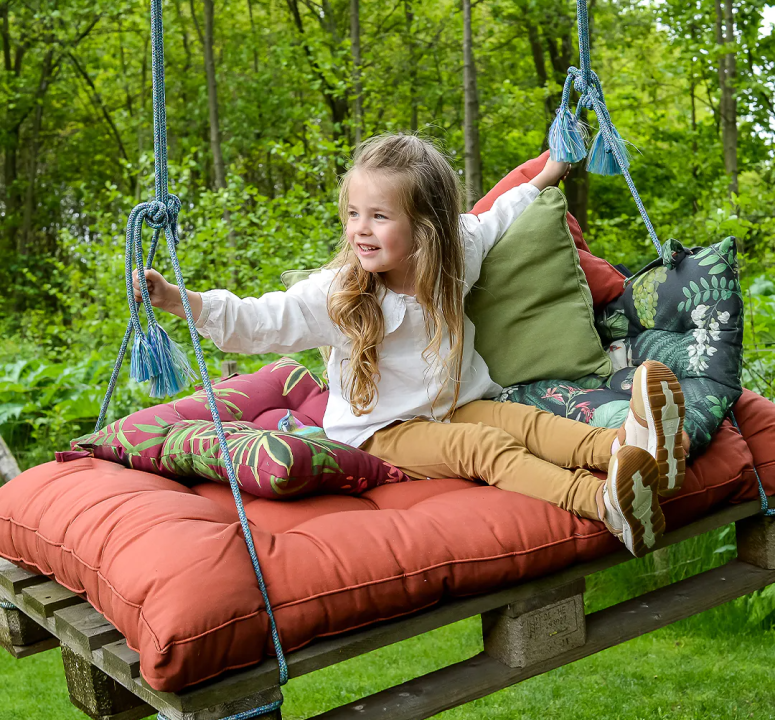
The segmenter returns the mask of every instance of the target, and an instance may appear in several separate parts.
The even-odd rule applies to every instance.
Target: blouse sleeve
[[[335,274],[334,270],[323,270],[296,284],[286,292],[271,292],[258,297],[240,298],[227,290],[213,290],[202,293],[203,308],[195,326],[203,337],[211,339],[221,351],[248,354],[297,352],[323,345],[337,345],[342,336],[329,318],[327,304],[328,291]]]
[[[509,190],[498,197],[490,210],[477,215],[469,214],[461,214],[461,222],[465,244],[466,265],[465,294],[469,292],[474,283],[478,280],[484,258],[501,238],[512,223],[539,196],[540,190],[533,185],[526,183]]]

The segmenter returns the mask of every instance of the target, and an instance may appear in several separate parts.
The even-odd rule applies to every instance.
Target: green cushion
[[[563,193],[555,186],[542,191],[538,197],[514,222],[485,259],[479,280],[467,298],[466,311],[476,328],[475,346],[488,365],[492,378],[503,387],[547,378],[577,379],[590,374],[611,375],[612,363],[602,346],[595,327],[592,297],[566,220],[567,204]]]

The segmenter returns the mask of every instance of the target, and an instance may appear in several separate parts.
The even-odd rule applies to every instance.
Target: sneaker
[[[648,451],[657,461],[659,476],[659,495],[672,496],[680,490],[684,481],[686,460],[683,442],[684,396],[677,378],[668,367],[656,361],[648,360],[638,367],[634,375],[629,414],[619,431],[620,446],[635,446]]]
[[[598,495],[599,514],[609,531],[617,537],[635,557],[641,557],[653,550],[665,527],[665,520],[658,501],[658,472],[656,460],[646,451],[638,447],[624,446],[612,458],[607,478],[602,485]]]

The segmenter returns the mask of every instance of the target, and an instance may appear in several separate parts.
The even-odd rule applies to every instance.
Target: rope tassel
[[[145,335],[142,333],[135,333],[130,362],[130,377],[137,382],[145,382],[159,374],[159,365],[153,349]]]
[[[551,159],[555,161],[575,163],[583,159],[587,153],[585,144],[587,137],[586,128],[567,107],[562,106],[559,110],[549,130],[548,139]]]
[[[148,261],[149,268],[162,230],[174,248],[178,244],[177,219],[180,208],[180,201],[176,196],[168,194],[167,202],[153,201],[139,204],[130,213],[126,235],[125,274],[126,291],[130,312],[130,327],[134,334],[134,341],[131,354],[130,377],[139,382],[151,381],[149,396],[159,398],[179,393],[189,381],[197,378],[185,354],[160,326],[156,320],[147,285],[143,261],[142,234],[143,222],[155,229]],[[132,271],[134,264],[137,268],[141,299],[148,321],[148,332],[144,334],[138,312],[138,304],[134,299]]]
[[[624,161],[624,168],[622,168],[613,147],[606,138],[602,129],[596,134],[591,146],[587,161],[587,170],[591,173],[610,176],[623,174],[623,170],[629,168],[631,156],[624,141],[614,126],[610,125],[612,140],[615,145],[619,155]]]
[[[160,325],[156,323],[149,329],[148,336],[149,345],[157,360],[158,372],[150,378],[151,382],[149,393],[150,397],[159,398],[176,395],[187,385],[189,380],[195,380],[197,376],[193,371],[186,355],[178,344],[174,342]]]

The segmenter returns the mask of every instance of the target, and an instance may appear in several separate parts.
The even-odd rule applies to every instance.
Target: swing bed
[[[299,676],[475,615],[482,616],[483,653],[315,717],[425,718],[763,588],[775,580],[775,405],[743,390],[732,413],[689,469],[683,492],[662,504],[670,530],[657,545],[661,548],[736,523],[737,558],[724,565],[589,615],[584,614],[585,577],[633,559],[599,524],[581,520],[544,503],[461,480],[434,480],[378,486],[355,498],[314,497],[287,503],[259,499],[243,502],[229,452],[223,453],[230,486],[203,483],[191,487],[91,456],[32,468],[1,489],[0,500],[0,611],[0,645],[19,659],[60,645],[71,701],[92,718],[131,720],[155,712],[171,720],[238,720],[253,717],[281,718],[282,686],[290,676]],[[179,286],[185,287],[176,253],[178,201],[167,189],[161,0],[151,0],[157,198],[132,210],[127,231],[126,276],[131,317],[98,421],[99,431],[132,334],[131,376],[150,381],[154,396],[178,393],[187,373],[181,357],[154,319],[142,271],[139,275],[150,329],[143,334],[131,288],[132,264],[143,267],[141,233],[143,221],[155,229],[145,266],[150,267],[163,230]],[[549,142],[557,160],[579,161],[586,153],[578,117],[583,106],[594,109],[601,127],[590,154],[590,169],[624,175],[662,260],[668,267],[676,246],[661,247],[631,179],[624,145],[609,118],[597,76],[590,70],[586,2],[578,0],[581,69],[571,68]],[[216,401],[184,290],[183,298],[206,397],[220,446],[228,447]],[[210,629],[182,637],[169,624],[193,622],[244,595],[253,612],[212,617]],[[179,535],[174,542],[154,534],[154,512],[162,513]],[[139,543],[140,568],[121,564],[128,533]],[[181,575],[190,578],[186,609],[173,594]],[[132,600],[122,585],[147,589],[146,604]],[[581,96],[575,116],[567,107],[573,84]],[[333,578],[314,578],[327,557]],[[200,558],[192,557],[201,542],[216,550]],[[248,581],[244,542],[256,577]],[[297,588],[283,582],[292,570]]]

